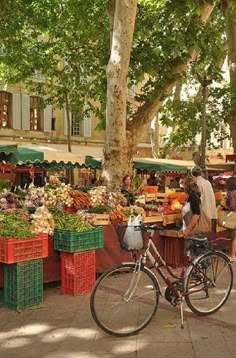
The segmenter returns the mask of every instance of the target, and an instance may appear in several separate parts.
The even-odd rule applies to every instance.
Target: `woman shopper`
[[[200,197],[201,195],[198,186],[192,177],[187,177],[184,181],[184,190],[188,196],[185,204],[182,209],[183,221],[182,236],[187,237],[197,234],[209,234],[211,230],[211,222],[204,212],[201,208],[201,201]]]
[[[232,176],[227,179],[226,184],[227,193],[226,200],[226,208],[227,210],[236,212],[236,177]],[[231,249],[232,260],[235,261],[236,261],[236,229],[230,229],[230,236],[232,240]]]

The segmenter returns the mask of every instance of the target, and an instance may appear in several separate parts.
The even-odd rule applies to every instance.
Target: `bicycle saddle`
[[[202,244],[208,242],[208,238],[206,237],[186,237],[185,240],[188,240],[196,243],[200,243]]]

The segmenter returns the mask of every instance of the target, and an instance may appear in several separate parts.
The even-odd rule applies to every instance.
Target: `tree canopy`
[[[126,2],[128,12],[133,6],[137,5],[133,19],[135,23],[132,38],[127,75],[123,75],[127,87],[132,91],[132,95],[123,97],[126,102],[124,133],[125,152],[118,146],[111,155],[108,141],[105,147],[106,170],[110,170],[109,179],[115,181],[130,168],[129,164],[142,135],[164,103],[161,123],[175,127],[171,139],[175,146],[194,140],[195,135],[201,130],[200,121],[200,96],[186,95],[184,99],[173,101],[175,86],[181,83],[183,92],[199,83],[199,78],[206,76],[219,83],[222,79],[220,66],[226,55],[226,21],[229,11],[223,11],[222,6],[230,8],[230,17],[234,16],[234,1],[230,0],[215,1],[211,0],[130,0]],[[115,40],[119,49],[126,32],[119,33],[122,11],[116,0],[62,0],[5,0],[1,7],[0,20],[0,40],[1,44],[0,61],[0,80],[7,82],[25,82],[30,89],[46,97],[48,101],[61,108],[68,102],[68,108],[79,113],[84,110],[84,103],[89,102],[92,109],[100,119],[100,128],[105,128],[108,122],[116,121],[113,117],[106,114],[106,107],[111,100],[106,75],[106,67],[112,55],[112,44]],[[228,93],[233,92],[224,88],[211,89],[209,99],[209,133],[215,127],[218,131],[222,122],[215,108],[222,108],[219,96],[224,92],[224,106],[230,103]],[[35,83],[29,80],[35,70],[41,71],[45,81]],[[122,169],[110,164],[113,157],[122,165]],[[115,72],[113,79],[122,74]],[[99,106],[93,105],[100,102]],[[218,107],[213,104],[218,103]]]

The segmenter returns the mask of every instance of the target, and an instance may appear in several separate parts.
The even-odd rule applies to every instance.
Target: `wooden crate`
[[[136,198],[136,202],[141,204],[145,204],[146,202],[146,200],[145,195],[140,195]]]
[[[156,193],[147,193],[146,192],[145,197],[146,202],[156,201]]]
[[[154,215],[148,216],[143,216],[143,222],[146,223],[162,222],[163,220],[163,215],[159,213]]]
[[[110,215],[108,214],[96,214],[94,215],[93,224],[95,225],[99,225],[97,226],[102,225],[102,226],[105,225],[110,225]]]
[[[167,214],[163,215],[163,225],[167,225],[170,224],[175,223],[175,219],[174,214]]]
[[[157,192],[156,197],[156,201],[161,202],[168,202],[168,199],[166,193],[161,193]]]

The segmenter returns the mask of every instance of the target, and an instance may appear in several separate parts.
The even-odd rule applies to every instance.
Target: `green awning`
[[[137,158],[133,160],[133,165],[135,169],[137,169],[151,171],[155,170],[155,171],[163,173],[186,173],[187,171],[187,166],[185,165],[174,164],[162,162],[157,159],[151,158]],[[98,158],[94,158],[90,156],[86,156],[84,165],[85,167],[96,168],[101,168],[102,159]]]
[[[102,164],[102,159],[100,158],[95,158],[91,156],[87,156],[85,157],[85,161],[84,165],[85,167],[89,167],[93,169],[100,169]]]
[[[3,153],[7,155],[12,154],[17,152],[17,144],[13,144],[15,145],[0,145],[0,153]]]
[[[139,159],[134,159],[133,164],[135,169],[145,170],[150,171],[155,171],[163,173],[186,173],[187,171],[187,167],[183,165],[179,165],[162,162],[159,162],[158,159],[147,159],[137,158]]]
[[[11,161],[14,163],[20,164],[21,163],[34,163],[37,161],[42,162],[44,159],[44,153],[42,152],[27,148],[18,146],[16,152],[12,154]]]

